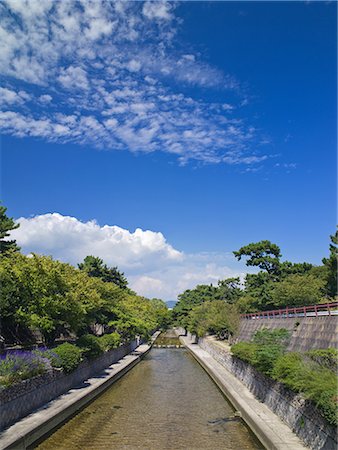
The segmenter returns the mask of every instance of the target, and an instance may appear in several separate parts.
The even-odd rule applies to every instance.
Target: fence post
[[[318,317],[317,305],[316,304],[314,308],[315,310],[315,316]]]
[[[331,316],[330,304],[327,304],[327,308],[329,313],[329,316]]]

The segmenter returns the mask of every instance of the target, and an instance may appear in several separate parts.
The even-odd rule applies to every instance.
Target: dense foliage
[[[99,339],[99,344],[103,352],[104,351],[108,351],[118,347],[121,343],[121,337],[118,332],[114,332],[112,333],[106,334],[97,339]]]
[[[7,240],[10,234],[9,232],[19,227],[19,225],[15,224],[14,220],[6,215],[7,208],[0,205],[0,255],[2,255],[9,251],[18,251],[19,248],[14,240]]]
[[[241,342],[233,345],[231,349],[234,356],[250,364],[263,373],[286,385],[288,388],[300,393],[306,398],[314,402],[328,422],[333,425],[337,424],[337,383],[335,370],[332,370],[337,362],[337,355],[338,353],[336,349],[326,349],[312,350],[303,354],[295,352],[286,353],[286,346],[289,336],[288,331],[284,329],[270,330],[264,329],[257,332],[254,336],[252,342]]]
[[[77,368],[80,363],[82,359],[82,350],[76,346],[72,344],[66,342],[53,349],[52,351],[47,353],[47,357],[49,357],[51,361],[53,367],[62,368],[65,373],[71,372]]]
[[[220,335],[232,335],[237,328],[230,324],[227,318],[230,313],[234,318],[234,312],[242,313],[269,310],[289,307],[304,306],[333,301],[337,293],[337,251],[338,233],[331,237],[330,258],[323,258],[323,266],[315,266],[307,262],[299,263],[293,263],[289,261],[281,261],[281,251],[279,247],[267,240],[249,244],[233,252],[238,261],[246,257],[246,264],[260,269],[257,273],[248,273],[242,283],[239,278],[230,278],[218,281],[218,285],[199,285],[195,288],[187,290],[178,296],[178,301],[173,310],[173,317],[176,323],[186,329],[200,336],[208,332],[213,332]],[[210,320],[211,315],[215,316],[214,322],[218,322],[218,325],[211,325]],[[229,309],[228,305],[234,305],[235,309]]]
[[[7,342],[17,343],[26,342],[30,339],[34,341],[37,331],[41,334],[44,342],[50,345],[60,336],[66,337],[91,333],[94,325],[98,324],[107,332],[117,331],[123,340],[132,339],[135,335],[148,336],[150,332],[156,328],[165,326],[169,319],[169,312],[164,302],[158,299],[150,300],[132,293],[126,289],[119,288],[115,283],[103,281],[99,278],[89,276],[84,272],[75,268],[70,265],[56,261],[49,257],[35,255],[28,257],[16,252],[9,252],[4,256],[0,258],[0,282],[2,287],[0,301],[1,329],[0,333]]]
[[[271,375],[273,369],[276,362],[285,352],[286,345],[290,336],[289,332],[284,328],[273,330],[263,329],[256,332],[253,339],[253,342],[244,342],[238,343],[232,346],[232,351],[235,356],[251,364],[261,372],[267,375]]]
[[[216,301],[205,302],[193,309],[189,316],[189,322],[187,328],[190,332],[198,337],[202,336],[209,332],[216,335],[217,337],[222,338],[228,337],[236,332],[239,325],[239,315],[235,305],[228,304],[221,300],[214,300]]]
[[[89,359],[98,357],[102,352],[103,354],[103,350],[101,346],[97,337],[91,334],[85,334],[87,335],[83,335],[77,340],[76,345],[81,349],[82,353],[83,356]]]
[[[302,394],[306,398],[312,400],[330,424],[337,425],[338,421],[337,408],[337,380],[334,372],[314,361],[308,360],[301,353],[289,352],[276,360],[272,373],[272,377],[281,382],[291,389]]]
[[[325,349],[314,349],[306,352],[306,356],[307,356],[320,364],[320,365],[329,369],[336,373],[338,372],[338,349],[334,348],[329,348]]]
[[[113,283],[122,289],[127,289],[128,282],[123,272],[119,271],[117,267],[109,267],[104,263],[102,259],[89,255],[84,259],[83,263],[78,264],[78,268],[86,273],[91,277],[96,277],[101,279],[106,282],[111,282]]]
[[[326,289],[329,296],[333,297],[337,296],[337,275],[338,269],[337,271],[338,249],[338,229],[334,235],[330,236],[331,240],[330,249],[330,254],[329,258],[323,258],[323,264],[327,270],[326,285]]]

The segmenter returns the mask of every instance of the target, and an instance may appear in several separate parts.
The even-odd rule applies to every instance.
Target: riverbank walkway
[[[181,341],[213,379],[235,408],[240,412],[243,419],[265,447],[269,450],[304,450],[308,449],[286,424],[265,405],[255,398],[253,394],[233,375],[219,363],[206,351],[193,342],[189,337],[180,335]]]
[[[151,349],[152,343],[139,345],[135,350],[107,368],[102,372],[91,378],[84,381],[82,385],[75,387],[64,394],[53,400],[0,433],[0,450],[11,449],[26,449],[73,415],[105,390],[139,362],[144,355]],[[152,342],[156,339],[157,333],[152,338]]]

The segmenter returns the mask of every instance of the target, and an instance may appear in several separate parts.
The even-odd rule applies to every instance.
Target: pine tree
[[[20,249],[17,244],[15,240],[6,240],[7,237],[10,236],[10,231],[18,228],[20,224],[16,224],[13,219],[8,217],[6,214],[7,208],[3,206],[0,206],[0,255],[2,255],[9,251],[19,251]]]

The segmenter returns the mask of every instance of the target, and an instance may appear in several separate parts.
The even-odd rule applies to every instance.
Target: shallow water
[[[111,386],[107,391],[38,446],[39,449],[67,450],[80,449],[98,449],[195,450],[242,450],[263,448],[256,440],[240,419],[234,416],[234,411],[212,380],[187,351],[183,349],[169,349],[155,348],[136,366],[121,379]]]

